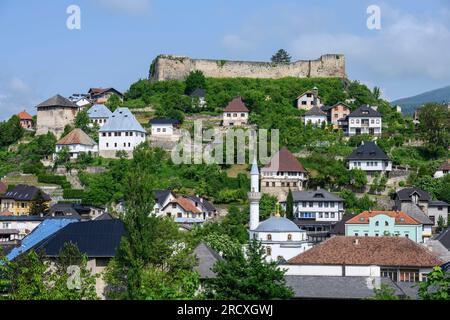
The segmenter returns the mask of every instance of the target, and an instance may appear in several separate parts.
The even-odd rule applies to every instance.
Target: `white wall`
[[[248,112],[224,112],[223,115],[223,125],[226,126],[230,125],[230,123],[232,123],[236,126],[249,123],[248,122]]]
[[[287,270],[286,275],[318,276],[343,276],[343,267],[340,265],[283,265],[282,268]],[[380,266],[345,266],[345,276],[380,276]]]
[[[72,153],[71,159],[77,159],[79,155],[79,153],[87,153],[89,152],[94,153],[98,153],[98,145],[90,146],[78,144],[74,144],[76,145],[56,145],[56,151],[57,153],[61,151],[64,147],[67,147],[70,153]]]
[[[174,130],[172,124],[153,124],[151,127],[151,131],[152,135],[160,135],[158,136],[167,135],[173,135]]]
[[[348,135],[352,135],[356,134],[356,128],[360,128],[361,130],[361,134],[365,133],[369,134],[369,129],[374,129],[374,134],[377,135],[381,134],[382,130],[382,118],[380,117],[350,117],[348,121],[349,121],[348,126]],[[367,127],[362,125],[362,120],[368,120],[369,123]]]
[[[313,206],[311,207],[309,206],[310,202],[306,200],[306,207],[303,207],[303,202],[295,201],[294,204],[294,212],[299,218],[302,213],[315,213],[315,221],[340,221],[344,212],[344,207],[342,202],[332,201],[325,201],[328,203],[328,207],[325,207],[325,203],[321,202],[323,207],[319,207],[319,201],[312,201]],[[331,207],[331,202],[335,206]],[[318,214],[321,213],[322,217]],[[334,212],[334,218],[332,215]],[[285,208],[285,203],[283,205]],[[328,217],[326,216],[328,212]]]
[[[136,132],[137,131],[131,132],[133,136],[126,136],[125,130],[117,133],[121,136],[115,136],[115,132],[99,132],[99,151],[118,151],[122,150],[127,151],[133,151],[135,147],[141,143],[146,141],[146,133]],[[103,136],[104,133],[107,136]],[[108,135],[111,134],[111,136]]]
[[[376,160],[350,160],[349,163],[349,169],[360,169],[364,171],[392,171],[392,162],[390,161]]]
[[[307,125],[309,123],[314,126],[321,126],[323,122],[324,123],[327,123],[327,117],[325,116],[305,116],[304,119],[305,125]]]

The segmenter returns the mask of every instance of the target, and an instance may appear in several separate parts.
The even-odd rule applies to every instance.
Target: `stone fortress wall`
[[[198,59],[194,59],[185,56],[165,55],[159,55],[153,62],[150,69],[149,79],[152,81],[177,80],[182,80],[192,71],[201,70],[206,77],[219,78],[235,78],[239,77],[256,78],[271,78],[276,79],[286,77],[296,77],[300,78],[313,77],[337,77],[346,78],[345,65],[345,56],[340,54],[326,54],[315,60],[302,60],[287,64],[274,64],[270,62],[260,62],[238,61]]]

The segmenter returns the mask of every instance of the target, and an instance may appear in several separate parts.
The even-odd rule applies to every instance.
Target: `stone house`
[[[21,127],[27,130],[32,130],[33,128],[33,118],[29,113],[24,110],[22,112],[18,113],[18,116],[20,120],[20,123]]]
[[[227,105],[223,111],[223,126],[238,126],[247,125],[249,118],[249,110],[245,105],[241,97],[236,97]]]
[[[311,90],[309,90],[303,93],[297,97],[296,102],[297,109],[302,110],[309,110],[315,106],[320,108],[321,107],[322,107],[321,99],[318,94],[318,90],[316,86]]]
[[[128,157],[132,157],[133,150],[140,144],[146,141],[146,131],[140,124],[128,108],[118,108],[110,117],[107,123],[102,126],[99,131],[99,155],[106,158],[115,158],[118,151],[123,151],[127,153]]]
[[[77,114],[81,108],[69,100],[59,95],[57,95],[41,103],[37,107],[37,114],[36,135],[43,135],[51,132],[59,139],[64,132],[64,128],[68,125],[73,125]]]
[[[90,153],[93,155],[98,155],[98,144],[82,130],[78,128],[76,128],[57,142],[56,145],[56,153],[61,152],[64,148],[68,149],[70,155],[70,159],[77,159],[81,153]],[[55,153],[55,157],[57,156]]]
[[[270,194],[276,196],[280,202],[285,200],[290,189],[293,191],[299,191],[303,190],[308,179],[308,173],[301,164],[289,150],[285,147],[284,147],[274,155],[266,166],[261,169],[261,192]]]
[[[350,113],[351,112],[349,107],[346,103],[339,102],[334,105],[330,106],[324,106],[320,109],[323,111],[327,114],[327,117],[328,123],[331,123],[335,129],[339,128],[339,121],[345,119]]]

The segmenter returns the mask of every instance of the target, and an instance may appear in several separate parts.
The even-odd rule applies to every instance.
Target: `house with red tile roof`
[[[350,219],[345,224],[345,236],[360,236],[381,237],[386,236],[405,237],[419,243],[424,242],[424,236],[423,232],[424,226],[419,220],[414,218],[403,211],[365,211]],[[427,217],[423,214],[424,218]]]
[[[190,224],[203,223],[205,219],[204,213],[189,199],[183,196],[179,196],[169,201],[163,208],[159,210],[159,215],[164,215],[172,218],[178,223],[186,224]]]
[[[57,140],[56,147],[56,153],[60,152],[65,148],[67,148],[70,155],[70,159],[77,159],[81,153],[90,153],[93,155],[98,154],[98,144],[82,130],[78,128],[76,128],[69,133],[58,141]]]
[[[22,128],[29,130],[33,129],[33,119],[31,115],[27,112],[24,110],[20,112],[16,115],[18,116],[20,120],[20,124]]]
[[[308,177],[308,173],[294,155],[285,147],[284,147],[274,155],[266,166],[261,169],[261,192],[270,194],[276,196],[281,201],[285,201],[290,188],[293,191],[300,191],[304,190]]]
[[[231,100],[228,105],[224,108],[223,113],[223,126],[240,126],[248,124],[249,113],[249,109],[245,105],[245,104],[240,96],[238,96]]]
[[[444,176],[450,172],[450,161],[448,160],[445,161],[445,162],[441,164],[441,165],[436,171],[434,175],[434,178],[440,178]]]
[[[117,95],[122,102],[124,98],[124,94],[114,88],[110,87],[108,88],[90,88],[88,92],[88,95],[93,104],[103,104],[107,102],[109,98],[113,95]]]
[[[292,258],[279,266],[287,271],[286,275],[311,276],[359,277],[380,278],[386,277],[395,282],[418,282],[423,280],[433,267],[442,265],[444,262],[424,246],[404,237],[366,237],[344,236],[335,236]]]

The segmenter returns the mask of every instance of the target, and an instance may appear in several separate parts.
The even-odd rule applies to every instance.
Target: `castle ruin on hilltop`
[[[276,64],[268,62],[232,61],[225,60],[193,59],[186,56],[164,55],[159,55],[153,62],[150,68],[149,80],[153,81],[176,80],[183,80],[192,71],[201,70],[206,77],[219,78],[235,78],[239,77],[256,78],[271,78],[276,79],[286,77],[296,77],[300,78],[315,77],[338,77],[342,78],[346,77],[345,66],[345,56],[340,54],[326,54],[315,60],[301,60],[288,64]]]

